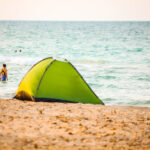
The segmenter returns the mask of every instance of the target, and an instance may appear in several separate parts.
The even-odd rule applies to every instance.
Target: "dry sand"
[[[79,150],[77,149],[86,150],[104,150],[102,149],[111,150],[122,150],[126,149],[131,150],[146,150],[150,149],[150,108],[146,107],[108,106],[85,104],[57,103],[35,102],[22,101],[14,100],[6,100],[0,99],[0,150],[12,150],[10,149],[19,150],[26,150],[41,149],[48,150],[46,149],[54,150],[52,149],[61,150]]]

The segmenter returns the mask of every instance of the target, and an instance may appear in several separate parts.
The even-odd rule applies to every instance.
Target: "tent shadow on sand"
[[[89,86],[80,74],[72,64],[66,60],[64,61],[57,60],[52,58],[53,57],[49,57],[42,60],[35,64],[26,74],[22,80],[14,97],[14,98],[22,100],[40,101],[53,102],[65,102],[76,103],[80,102],[81,103],[100,104],[104,104],[96,95]]]

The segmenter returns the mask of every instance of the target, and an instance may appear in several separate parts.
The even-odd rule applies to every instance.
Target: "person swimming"
[[[8,81],[7,73],[6,64],[3,64],[3,67],[0,72],[1,77],[1,81],[6,81],[6,78]]]
[[[21,48],[20,50],[16,50],[13,52],[22,52]]]

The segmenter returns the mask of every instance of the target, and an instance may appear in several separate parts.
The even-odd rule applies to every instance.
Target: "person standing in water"
[[[0,72],[1,77],[1,81],[6,81],[6,78],[8,80],[7,72],[6,65],[7,64],[3,64],[3,67]]]

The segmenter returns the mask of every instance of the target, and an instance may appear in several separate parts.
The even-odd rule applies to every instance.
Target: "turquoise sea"
[[[8,81],[5,83],[0,82],[0,98],[12,98],[21,80],[33,64],[44,58],[51,56],[55,58],[64,58],[72,63],[103,102],[107,105],[127,105],[150,106],[150,22],[79,22],[75,21],[71,22],[63,21],[58,22],[56,21],[0,21],[0,67],[3,63],[7,63],[8,75]],[[22,52],[18,52],[21,48]]]

